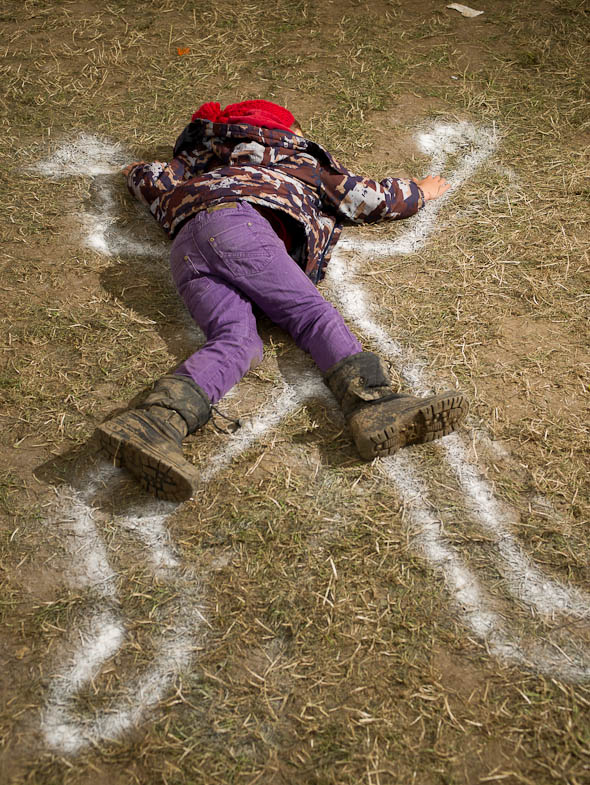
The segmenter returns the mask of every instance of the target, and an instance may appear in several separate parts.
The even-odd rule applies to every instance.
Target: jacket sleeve
[[[154,162],[135,166],[129,173],[127,179],[128,189],[137,199],[148,207],[153,213],[159,201],[164,194],[172,190],[186,179],[187,174],[185,162],[179,158],[174,158],[170,163]]]
[[[402,179],[389,177],[379,182],[349,172],[343,168],[339,171],[322,167],[320,192],[323,206],[327,211],[336,213],[343,222],[356,224],[370,223],[382,220],[392,220],[410,217],[423,207],[425,202],[422,190],[416,183],[409,179]]]

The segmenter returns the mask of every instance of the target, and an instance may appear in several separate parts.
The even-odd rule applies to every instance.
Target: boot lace
[[[211,405],[211,423],[218,432],[229,435],[235,433],[242,425],[240,418],[234,418],[225,414],[218,409],[216,405]],[[232,424],[229,428],[223,428],[214,419],[213,413],[228,421]]]

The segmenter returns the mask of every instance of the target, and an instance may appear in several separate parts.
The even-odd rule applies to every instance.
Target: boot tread
[[[453,390],[423,400],[409,396],[406,406],[400,400],[384,401],[362,409],[351,417],[350,424],[353,437],[361,457],[369,460],[394,454],[398,449],[409,445],[426,443],[443,437],[454,431],[467,413],[467,406],[462,395]]]
[[[117,466],[127,468],[145,490],[159,498],[174,501],[181,501],[191,497],[198,480],[198,474],[192,465],[182,457],[182,453],[177,457],[169,451],[169,442],[143,417],[126,418],[115,418],[100,425],[96,430],[101,451]],[[146,430],[150,437],[146,441]]]

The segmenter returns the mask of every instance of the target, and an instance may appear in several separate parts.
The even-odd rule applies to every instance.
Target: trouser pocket
[[[199,234],[198,240],[200,249],[205,253],[204,245],[206,245],[208,258],[221,274],[228,273],[236,280],[261,273],[271,262],[277,238],[269,227],[269,233],[259,230],[256,219],[263,220],[253,211],[253,221],[246,220],[241,216],[231,215],[229,211],[222,211],[212,215],[211,219]]]

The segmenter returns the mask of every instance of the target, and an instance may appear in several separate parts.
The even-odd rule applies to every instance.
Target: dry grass
[[[74,710],[87,717],[126,696],[126,677],[151,663],[156,638],[178,623],[178,600],[196,574],[205,618],[190,666],[133,732],[67,757],[48,749],[40,733],[40,711],[71,636],[103,601],[95,590],[72,585],[65,524],[52,518],[56,486],[82,485],[91,457],[83,445],[98,422],[190,352],[182,312],[161,265],[132,257],[106,258],[80,246],[75,216],[96,198],[88,179],[47,180],[27,168],[66,139],[88,131],[122,143],[132,156],[162,156],[198,102],[263,96],[288,104],[312,135],[352,166],[374,175],[421,171],[426,162],[412,144],[413,129],[436,118],[496,125],[501,141],[497,155],[447,204],[434,240],[413,257],[369,260],[358,278],[371,291],[381,324],[427,361],[437,377],[463,386],[472,401],[471,425],[492,437],[472,441],[496,493],[516,511],[512,527],[524,548],[548,574],[587,590],[590,354],[588,347],[589,238],[588,8],[579,0],[512,4],[490,0],[480,18],[468,21],[433,2],[319,2],[171,3],[7,2],[0,11],[2,35],[0,177],[3,195],[1,301],[5,334],[0,370],[4,440],[0,478],[1,639],[0,780],[14,785],[296,783],[338,784],[583,783],[590,781],[588,683],[570,684],[500,663],[467,629],[438,574],[419,553],[407,511],[378,466],[359,464],[346,434],[323,399],[310,399],[243,454],[166,522],[180,562],[189,570],[172,581],[153,577],[137,539],[119,524],[134,489],[125,483],[97,502],[99,530],[112,566],[128,634],[124,647],[76,699]],[[527,639],[586,650],[587,622],[543,619],[512,600],[490,537],[475,528],[435,450],[427,447],[419,456],[449,541],[490,591],[497,610]],[[266,360],[226,408],[254,415],[301,357],[282,333],[265,324]],[[208,428],[187,447],[200,467],[228,441]],[[120,186],[121,227],[144,234],[147,230]]]

